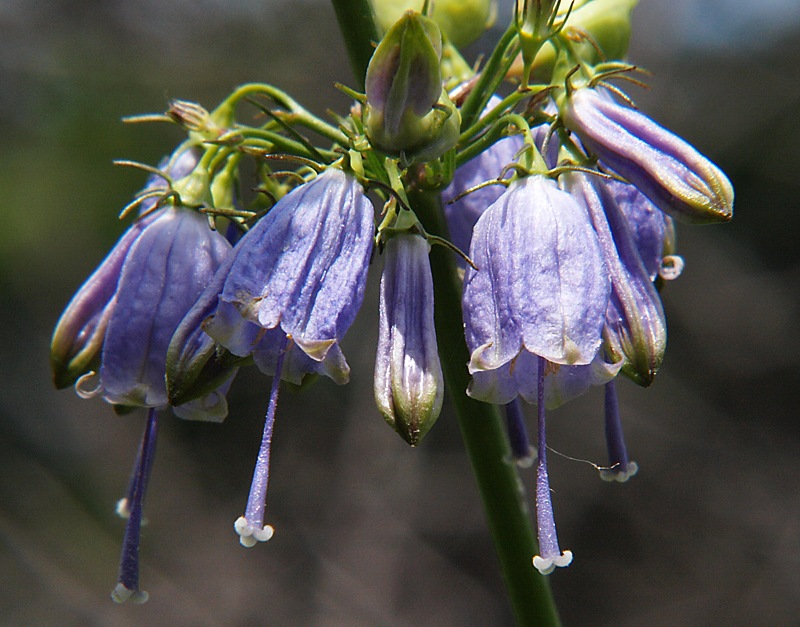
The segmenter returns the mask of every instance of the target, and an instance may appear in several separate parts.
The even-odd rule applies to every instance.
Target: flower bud
[[[438,352],[434,323],[433,285],[428,255],[431,247],[422,236],[402,234],[389,239],[384,250],[386,259],[380,287],[380,320],[375,372],[375,398],[379,409],[388,423],[412,446],[418,443],[437,419],[442,406],[444,385]]]
[[[730,181],[720,169],[688,143],[665,129],[637,110],[621,105],[607,95],[590,88],[580,88],[568,95],[561,109],[564,125],[578,135],[583,145],[598,157],[602,163],[632,183],[660,209],[678,220],[691,223],[711,223],[728,221],[732,218],[734,193]]]
[[[460,127],[460,115],[442,87],[442,78],[439,64],[442,52],[441,34],[437,25],[431,20],[413,12],[408,12],[388,31],[372,56],[366,75],[366,92],[367,102],[364,112],[364,124],[367,135],[374,147],[390,155],[425,161],[436,159],[457,144]]]
[[[581,42],[576,44],[573,49],[581,60],[589,64],[594,64],[607,60],[618,60],[624,58],[628,48],[631,31],[631,11],[639,0],[592,0],[571,11],[567,20],[565,31],[568,35],[585,36]],[[538,51],[533,64],[533,76],[538,80],[549,81],[555,64],[557,53],[552,43],[548,42]],[[556,24],[565,16],[570,4],[562,2]]]
[[[496,2],[492,0],[438,0],[433,4],[432,18],[442,30],[445,37],[456,47],[463,47],[478,39],[494,20],[496,9]],[[372,0],[377,19],[382,30],[387,32],[395,22],[400,19],[405,11],[412,10],[421,11],[424,4],[424,0]]]

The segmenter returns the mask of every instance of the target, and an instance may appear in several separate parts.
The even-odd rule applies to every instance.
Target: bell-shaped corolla
[[[602,382],[603,376],[596,378],[594,374],[606,368],[604,360],[596,361],[602,340],[601,334],[610,293],[610,282],[596,235],[586,210],[551,179],[543,175],[533,175],[513,182],[505,193],[481,216],[475,227],[469,254],[476,267],[466,269],[462,302],[466,339],[471,356],[468,369],[474,378],[470,396],[495,403],[507,403],[519,394],[530,402],[537,402],[536,383],[537,355],[554,364],[554,372],[565,366],[586,366],[586,385]],[[564,390],[556,395],[563,400],[574,395],[566,382]]]

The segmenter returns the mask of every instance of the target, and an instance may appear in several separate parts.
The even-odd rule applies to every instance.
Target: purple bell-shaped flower
[[[287,194],[238,242],[231,257],[187,316],[176,334],[176,340],[195,338],[202,331],[234,355],[241,357],[251,356],[262,371],[274,377],[264,431],[245,515],[237,520],[235,528],[243,545],[249,547],[272,536],[272,528],[263,522],[269,470],[270,450],[280,379],[299,383],[307,373],[324,374],[338,383],[347,383],[350,371],[338,343],[352,323],[362,303],[374,236],[374,209],[355,177],[331,166],[316,177]],[[170,350],[179,355],[183,349],[174,345]]]

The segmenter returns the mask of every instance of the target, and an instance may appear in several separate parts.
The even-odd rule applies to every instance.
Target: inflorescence
[[[369,269],[378,255],[383,257],[374,395],[379,413],[411,446],[418,444],[441,413],[444,385],[434,322],[434,295],[429,253],[433,244],[455,249],[463,286],[461,312],[446,312],[452,325],[463,325],[472,381],[468,390],[449,390],[504,407],[512,462],[536,468],[536,515],[540,550],[532,563],[543,575],[572,561],[572,552],[561,550],[556,533],[547,467],[546,412],[596,386],[604,386],[608,465],[600,470],[603,480],[625,481],[638,471],[623,440],[615,383],[620,374],[644,387],[653,382],[666,348],[666,323],[659,290],[684,264],[675,253],[674,222],[721,223],[732,218],[733,188],[723,172],[691,146],[641,113],[618,86],[637,70],[623,62],[633,2],[586,0],[564,8],[558,2],[519,1],[516,17],[481,70],[473,72],[451,44],[461,37],[450,22],[443,38],[436,19],[408,11],[388,28],[369,64],[364,95],[343,87],[356,101],[349,114],[330,123],[315,116],[274,86],[244,84],[210,113],[197,104],[175,101],[160,119],[181,125],[188,137],[157,169],[143,166],[152,176],[123,214],[137,213],[129,228],[68,305],[54,331],[51,361],[57,387],[73,386],[81,397],[98,396],[118,409],[147,407],[146,426],[127,493],[118,510],[128,519],[114,601],[147,600],[139,585],[139,541],[145,492],[154,459],[159,414],[168,406],[181,418],[220,422],[227,414],[226,394],[239,368],[254,364],[272,379],[264,430],[246,510],[233,526],[246,548],[271,538],[274,529],[264,522],[271,446],[281,380],[299,384],[309,375],[323,375],[342,385],[351,371],[339,344],[361,308]],[[450,241],[426,233],[409,199],[421,191],[442,198]],[[536,447],[529,442],[522,400],[536,406]],[[260,126],[238,121],[246,102],[258,109]],[[254,160],[257,182],[241,183],[243,161]],[[306,130],[325,140],[321,147],[305,137]]]

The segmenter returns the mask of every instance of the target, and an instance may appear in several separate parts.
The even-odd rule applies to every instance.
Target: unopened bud
[[[442,78],[439,64],[442,51],[441,34],[437,25],[431,20],[413,12],[407,12],[386,34],[373,55],[366,74],[366,90],[367,102],[364,112],[364,123],[367,135],[374,147],[390,155],[423,161],[436,159],[456,145],[460,128],[460,115],[442,87]]]
[[[380,320],[375,372],[375,398],[379,409],[389,424],[412,446],[418,443],[438,418],[443,400],[443,381],[434,326],[433,286],[428,255],[430,246],[422,236],[401,233],[387,242],[384,254],[386,258],[380,289]]]
[[[660,209],[678,220],[691,223],[711,223],[728,221],[732,218],[734,193],[730,181],[720,169],[688,143],[665,129],[637,110],[618,103],[608,95],[591,88],[579,88],[568,95],[560,110],[565,127],[576,133],[585,147],[599,158],[600,162],[632,183]]]

